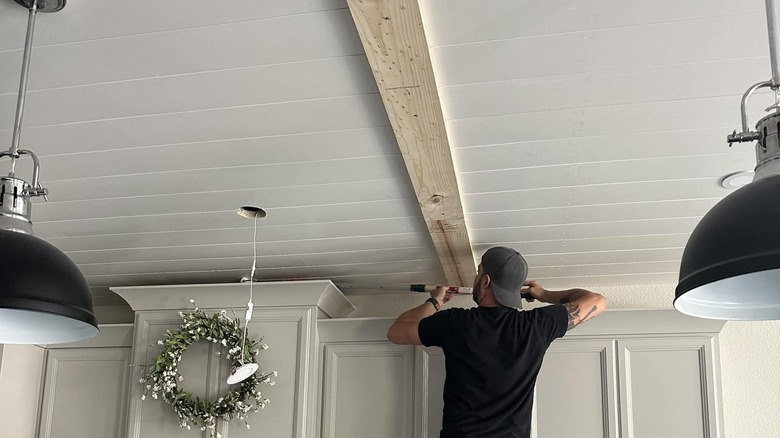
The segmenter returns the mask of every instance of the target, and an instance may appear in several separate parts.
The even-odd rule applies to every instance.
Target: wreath
[[[272,378],[278,376],[276,371],[263,373],[257,372],[238,384],[232,385],[228,394],[213,401],[202,399],[179,387],[177,383],[185,380],[178,370],[178,365],[184,352],[190,344],[202,339],[222,346],[227,352],[218,351],[216,355],[224,355],[231,363],[231,368],[235,369],[247,362],[255,362],[261,350],[266,350],[268,346],[252,339],[246,339],[239,320],[229,318],[224,310],[210,316],[197,307],[190,313],[178,312],[185,322],[176,330],[166,332],[165,339],[156,341],[162,348],[154,363],[148,366],[149,372],[139,381],[146,385],[142,400],[146,399],[148,392],[154,400],[160,397],[173,407],[179,418],[180,426],[189,430],[193,425],[204,431],[208,429],[212,438],[221,438],[221,434],[215,430],[217,419],[228,421],[235,417],[243,421],[249,430],[250,426],[246,419],[249,411],[257,412],[270,402],[261,396],[261,392],[257,389],[259,384],[275,385]]]

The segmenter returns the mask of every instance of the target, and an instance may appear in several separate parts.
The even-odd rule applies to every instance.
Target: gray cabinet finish
[[[47,438],[118,437],[124,435],[127,387],[128,383],[130,348],[96,348],[48,350],[46,360],[46,372],[38,437]]]
[[[373,438],[413,438],[414,396],[414,347],[393,345],[386,343],[332,344],[324,347],[323,383],[325,396],[322,403],[322,438],[363,438],[369,436]]]
[[[618,400],[616,391],[615,343],[609,339],[593,339],[573,338],[559,340],[553,343],[546,354],[541,372],[538,377],[535,404],[535,437],[554,437],[575,436],[585,438],[614,438],[618,436]]]
[[[570,333],[551,344],[537,382],[532,427],[532,438],[574,436],[592,438],[721,438],[723,433],[718,355],[718,334],[724,323],[687,317],[672,310],[612,311]],[[439,434],[443,404],[444,358],[440,348],[414,348],[413,403],[408,402],[403,388],[411,380],[398,370],[391,374],[385,370],[407,365],[406,352],[403,360],[390,352],[405,348],[389,344],[384,337],[392,319],[324,320],[318,323],[324,351],[322,398],[324,405],[322,438],[351,438],[365,435],[364,424],[382,426],[372,430],[372,436],[408,436],[398,423],[388,425],[372,419],[376,409],[387,409],[396,419],[414,415],[414,438],[436,438]],[[334,374],[333,361],[341,361],[345,354],[354,365],[347,371]],[[360,366],[356,357],[371,357]],[[388,399],[375,401],[378,394]],[[338,395],[345,390],[350,396]]]
[[[658,437],[673,438],[722,437],[723,430],[719,388],[717,342],[713,336],[684,336],[677,337],[621,339],[617,341],[619,352],[619,380],[622,416],[622,436],[629,438],[654,438]]]
[[[62,345],[45,350],[44,378],[39,416],[37,438],[125,437],[127,398],[131,375],[130,368],[132,325],[118,325],[108,327],[101,327],[101,334],[96,338],[79,343]]]

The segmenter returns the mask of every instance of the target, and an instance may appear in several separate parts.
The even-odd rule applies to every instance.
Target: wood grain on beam
[[[448,281],[452,285],[471,285],[476,272],[443,116],[419,6],[416,0],[347,0],[348,4],[374,75],[425,220]]]

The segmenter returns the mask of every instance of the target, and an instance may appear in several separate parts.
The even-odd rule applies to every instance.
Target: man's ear
[[[489,275],[487,274],[486,273],[483,277],[482,283],[482,287],[487,287],[491,285],[491,280]]]

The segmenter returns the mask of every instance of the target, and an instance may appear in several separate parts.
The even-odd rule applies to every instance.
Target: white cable
[[[241,353],[241,364],[244,365],[244,350],[247,333],[248,325],[251,319],[253,310],[253,288],[254,276],[256,268],[256,261],[257,257],[256,246],[257,224],[257,214],[255,214],[254,219],[253,249],[253,262],[249,280],[250,284],[250,296],[249,301],[247,304],[247,310],[245,316],[245,324],[242,342]]]

